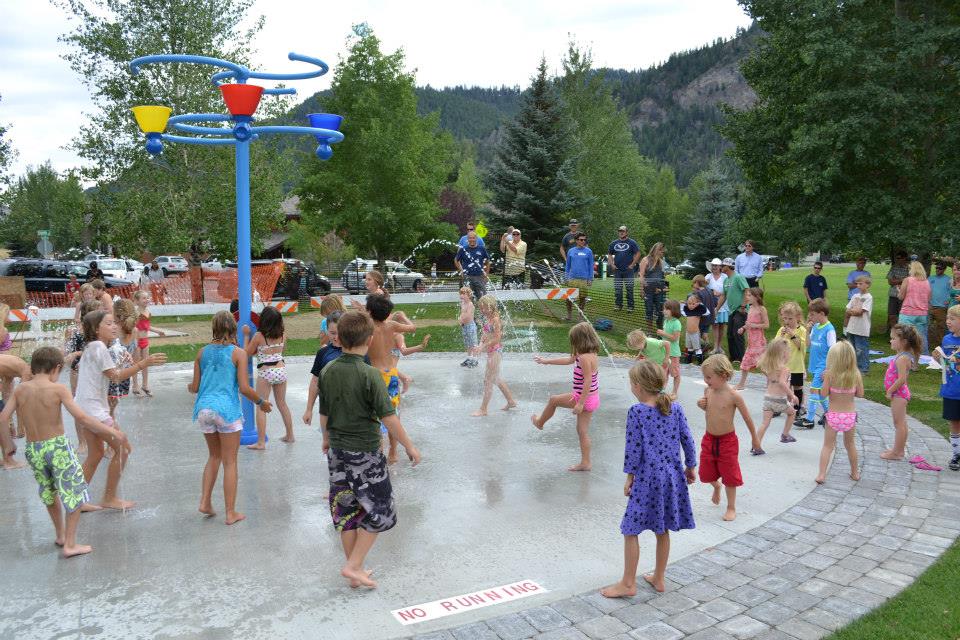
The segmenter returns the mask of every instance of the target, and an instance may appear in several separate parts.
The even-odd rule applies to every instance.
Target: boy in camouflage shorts
[[[41,347],[33,353],[30,365],[32,378],[19,384],[0,416],[0,424],[5,424],[15,410],[26,437],[26,457],[38,481],[40,498],[47,508],[56,532],[55,545],[62,547],[63,557],[71,557],[89,553],[93,547],[76,544],[76,533],[82,506],[88,502],[87,484],[75,452],[64,434],[61,406],[66,408],[79,424],[107,440],[120,456],[120,449],[131,450],[123,433],[98,421],[83,411],[74,401],[66,387],[57,383],[64,361],[63,352],[53,347]]]
[[[391,402],[379,371],[363,361],[373,335],[373,321],[367,314],[357,311],[348,311],[341,316],[337,326],[343,354],[324,368],[319,379],[320,421],[323,434],[323,451],[327,454],[330,486],[329,501],[334,526],[339,531],[347,561],[341,571],[352,587],[363,586],[373,588],[377,586],[363,566],[366,556],[375,542],[378,533],[388,530],[396,524],[396,514],[386,459],[381,450],[380,425],[381,421],[393,439],[402,445],[414,466],[420,461],[420,455],[408,437]]]

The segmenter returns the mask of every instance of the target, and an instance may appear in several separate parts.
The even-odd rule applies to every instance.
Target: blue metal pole
[[[250,228],[249,140],[237,140],[235,153],[236,193],[236,207],[238,274],[238,295],[240,320],[238,324],[238,337],[242,348],[245,343],[242,327],[249,326],[251,340],[255,331],[251,321],[252,286]],[[242,446],[257,442],[257,432],[254,415],[255,411],[253,403],[245,397],[241,397],[244,423],[241,439]],[[254,383],[252,364],[252,358],[248,362],[248,373],[251,387]]]

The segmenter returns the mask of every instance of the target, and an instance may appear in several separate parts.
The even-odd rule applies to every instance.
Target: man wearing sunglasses
[[[521,231],[510,226],[505,234],[501,236],[500,249],[504,256],[504,273],[503,288],[521,288],[525,280],[525,257],[527,249],[527,243],[521,239]]]
[[[458,244],[462,247],[466,248],[468,245],[468,235],[471,233],[475,233],[475,228],[476,226],[474,222],[468,222],[466,226],[466,233],[459,239]],[[485,249],[485,245],[484,240],[477,235],[476,239],[477,241],[477,246]]]
[[[578,306],[582,314],[585,304],[589,288],[591,286],[594,274],[594,256],[592,251],[587,245],[587,235],[579,231],[575,236],[575,246],[566,251],[565,273],[568,287],[575,287],[579,289]],[[572,302],[567,298],[567,321],[571,321],[572,311]]]
[[[826,279],[822,274],[823,264],[819,260],[813,264],[813,272],[806,276],[803,285],[804,292],[808,303],[812,300],[819,298],[826,299],[826,293],[828,286]]]
[[[639,246],[634,240],[628,237],[628,228],[622,224],[618,230],[618,238],[609,244],[607,259],[609,268],[614,274],[615,300],[615,307],[620,312],[623,307],[623,290],[625,285],[627,290],[627,305],[628,311],[634,311],[634,281],[637,264],[641,257]]]

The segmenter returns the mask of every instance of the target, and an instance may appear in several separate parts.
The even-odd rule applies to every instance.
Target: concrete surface
[[[397,638],[449,628],[561,602],[614,580],[622,571],[623,420],[632,402],[624,363],[601,362],[601,405],[593,420],[594,471],[577,475],[565,469],[579,459],[573,416],[562,409],[541,434],[530,425],[529,414],[540,411],[548,394],[569,390],[572,367],[535,365],[528,355],[507,355],[503,373],[521,406],[506,415],[497,410],[503,399],[495,394],[488,419],[468,417],[479,404],[483,369],[461,369],[459,355],[404,358],[401,368],[416,379],[401,408],[403,422],[423,454],[423,464],[413,469],[405,459],[391,471],[399,514],[398,527],[382,535],[367,560],[381,586],[375,591],[350,591],[338,574],[343,556],[326,507],[327,473],[316,428],[302,426],[310,358],[290,358],[288,397],[299,440],[293,445],[282,444],[279,413],[269,416],[270,444],[265,452],[242,450],[238,507],[248,519],[230,528],[196,513],[205,446],[190,418],[193,398],[185,390],[191,371],[188,364],[167,365],[150,377],[155,398],[122,400],[118,415],[135,448],[121,485],[121,494],[140,503],[133,511],[83,515],[79,539],[96,547],[91,556],[61,560],[52,542],[52,528],[29,471],[0,473],[5,499],[0,507],[0,548],[3,554],[4,597],[0,603],[0,637],[222,638]],[[691,486],[697,529],[672,535],[672,563],[755,529],[795,505],[812,490],[822,432],[798,432],[796,444],[780,445],[778,418],[766,439],[767,456],[740,455],[746,484],[739,493],[740,518],[732,523],[721,522],[721,509],[709,503],[709,486]],[[550,593],[407,627],[394,621],[391,610],[521,580],[535,580]],[[686,366],[680,398],[698,442],[703,432],[703,414],[694,404],[704,389],[694,369]],[[641,570],[652,568],[652,533],[641,537]],[[745,394],[758,422],[761,394],[758,377]],[[103,469],[92,485],[95,498],[102,492]],[[222,493],[218,483],[214,505],[222,510]]]

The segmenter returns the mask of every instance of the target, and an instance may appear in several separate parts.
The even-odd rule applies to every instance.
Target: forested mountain
[[[720,39],[697,49],[673,54],[662,64],[640,71],[613,69],[598,69],[615,87],[614,93],[629,115],[641,153],[674,169],[679,183],[685,187],[696,173],[706,168],[712,160],[723,153],[727,144],[715,128],[723,119],[720,104],[741,108],[752,105],[755,95],[739,72],[739,62],[754,48],[759,29],[752,27],[727,40]],[[474,143],[478,164],[483,170],[493,159],[493,151],[502,125],[519,111],[521,87],[486,88],[458,86],[439,89],[427,86],[417,89],[418,111],[422,114],[440,112],[440,126],[458,139]],[[307,114],[318,110],[322,94],[316,94],[295,108],[290,115],[298,122]]]

